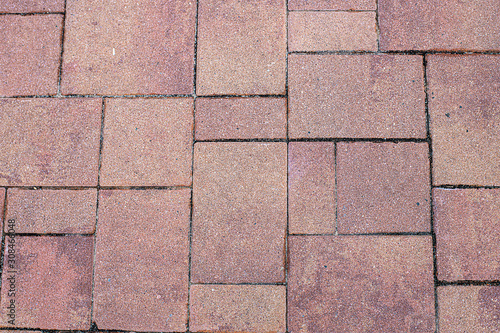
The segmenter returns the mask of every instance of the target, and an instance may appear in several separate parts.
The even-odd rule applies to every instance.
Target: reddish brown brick
[[[496,332],[500,331],[500,286],[444,286],[438,288],[439,312],[439,332],[444,333],[469,332],[485,333]]]
[[[57,93],[61,46],[62,15],[31,15],[27,16],[11,15],[0,15],[0,39],[2,46],[0,50],[0,96],[27,95],[52,95]]]
[[[500,280],[500,229],[500,189],[434,189],[434,222],[437,241],[437,254],[438,276],[440,280],[452,281],[459,280]]]
[[[288,38],[289,51],[334,51],[338,50],[357,51],[376,51],[378,47],[377,43],[376,12],[302,12],[290,12],[288,19]]]
[[[421,232],[430,231],[430,184],[428,150],[428,143],[411,143],[407,142],[397,143],[342,142],[337,144],[337,173],[338,229],[339,233],[407,232]]]
[[[288,157],[289,165],[288,163],[289,173],[288,177],[289,191],[289,208],[288,212],[289,218],[289,232],[293,234],[322,233],[334,233],[336,221],[335,190],[335,150],[334,143],[328,142],[291,142],[289,145]]]
[[[435,332],[432,242],[429,236],[292,236],[289,240],[290,262],[288,282],[288,326],[290,332],[318,333],[325,332]]]
[[[289,58],[289,129],[291,138],[316,138],[321,137],[346,138],[426,138],[425,96],[424,91],[422,57],[410,55],[303,55],[291,54]]]
[[[107,99],[106,103],[101,173],[100,184],[106,186],[125,185],[123,186],[160,186],[191,185],[191,179],[193,124],[193,100],[188,98],[153,99]]]
[[[190,306],[190,330],[198,332],[269,332],[284,333],[286,329],[286,287],[269,285],[193,285],[191,289]]]
[[[14,238],[6,236],[5,251],[2,279],[2,288],[0,326],[5,327],[18,327],[63,330],[89,330],[90,326],[92,287],[92,262],[93,238],[89,236],[39,237],[18,236]],[[15,325],[8,322],[11,318],[6,315],[11,312],[6,308],[11,304],[11,300],[15,300]],[[9,290],[15,290],[9,295]]]
[[[500,133],[498,129],[500,124],[500,92],[499,88],[500,76],[500,57],[491,55],[479,55],[455,56],[431,55],[428,60],[429,104],[430,120],[433,149],[433,180],[436,185],[450,184],[467,185],[500,185]]]
[[[97,189],[75,190],[25,190],[13,188],[8,190],[8,202],[6,219],[14,219],[16,222],[16,232],[23,233],[94,233],[96,218]],[[5,231],[7,231],[7,224],[5,224]]]
[[[111,95],[134,94],[191,94],[193,90],[193,71],[196,1],[169,0],[160,2],[152,0],[137,1],[117,0],[68,0],[65,30],[64,55],[61,89],[64,94],[96,94]]]
[[[193,191],[193,225],[191,278],[194,283],[261,283],[284,282],[284,255],[286,224],[286,200],[287,150],[286,143],[237,143],[196,143],[195,150]]]
[[[450,1],[430,0],[426,1],[412,0],[378,0],[380,32],[380,49],[385,50],[475,50],[479,51],[500,50],[500,41],[498,37],[500,33],[500,8],[498,0],[462,1]]]
[[[42,0],[30,1],[22,0],[24,1],[16,0],[3,0],[0,3],[0,13],[36,13],[59,12],[64,12],[64,0]]]
[[[376,0],[311,0],[288,0],[288,8],[291,10],[376,10],[377,8]]]
[[[73,98],[69,99],[0,99],[0,185],[19,186],[97,186],[100,129],[101,125],[101,100]]]
[[[99,329],[111,329],[133,331],[179,332],[186,331],[188,290],[189,226],[190,200],[191,194],[189,189],[172,191],[158,190],[105,190],[100,192],[96,254],[94,305],[94,318]]]
[[[228,139],[250,139],[259,138],[263,139],[286,138],[286,99],[282,98],[258,98],[198,98],[196,101],[196,140],[203,140]]]
[[[285,94],[286,68],[286,0],[254,0],[250,1],[232,0],[201,0],[199,6],[197,57],[197,95],[208,95],[235,94],[241,95],[256,94]]]

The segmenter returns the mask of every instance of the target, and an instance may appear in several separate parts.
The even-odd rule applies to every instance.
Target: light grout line
[[[61,31],[61,46],[60,61],[58,71],[58,75],[57,92],[56,97],[60,97],[61,95],[61,84],[62,76],[63,58],[64,50],[65,30],[66,18],[67,4],[67,0],[64,0],[64,8],[62,24]]]

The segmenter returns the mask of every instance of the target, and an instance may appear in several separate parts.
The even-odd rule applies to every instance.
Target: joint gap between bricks
[[[211,282],[213,283],[205,282],[198,282],[194,283],[191,283],[191,285],[196,286],[207,286],[211,285],[222,286],[285,286],[287,282],[261,282],[244,282],[240,283],[220,282]]]
[[[337,142],[334,142],[334,183],[335,209],[335,235],[337,236],[339,235],[338,230],[338,191],[337,170],[337,151],[338,147]]]
[[[380,29],[379,10],[379,0],[376,0],[375,20],[375,21],[377,37],[377,52],[380,52]]]
[[[324,9],[326,10],[318,9],[300,9],[298,10],[289,10],[289,13],[300,12],[313,12],[332,13],[365,13],[363,12],[373,13],[377,11],[375,10],[356,10],[352,9],[340,10]]]
[[[172,190],[172,191],[176,190],[191,189],[193,186],[184,186],[7,186],[3,188],[10,189],[31,190],[35,191],[44,190],[66,190],[79,191],[91,189],[110,190]]]
[[[452,185],[444,184],[442,185],[435,185],[431,186],[434,188],[447,189],[500,189],[500,186],[479,185]]]
[[[9,13],[3,12],[5,13],[0,13],[0,16],[6,16],[10,15],[21,16],[25,16],[42,15],[63,15],[66,13],[64,12],[35,12],[17,13]]]
[[[61,37],[60,42],[61,40],[61,49],[59,62],[58,75],[57,92],[56,97],[60,97],[61,95],[61,84],[62,78],[63,58],[64,50],[65,30],[66,16],[67,0],[64,0],[64,13],[62,18]]]
[[[358,236],[362,237],[371,236],[387,236],[391,237],[404,236],[417,236],[415,237],[424,236],[431,236],[431,232],[397,232],[393,233],[387,232],[376,232],[372,233],[330,233],[304,234],[302,233],[290,234],[290,236],[308,237],[327,236],[333,236],[337,237],[338,236],[349,237]]]
[[[382,142],[390,142],[394,143],[405,142],[424,143],[428,142],[428,138],[294,138],[288,140],[291,142],[373,142],[377,143]]]
[[[288,52],[289,54],[306,55],[361,55],[365,54],[372,55],[385,55],[383,54],[392,55],[429,55],[433,54],[440,55],[500,55],[500,50],[488,51],[441,51],[415,50],[381,50],[377,51],[357,50],[328,50],[326,51],[292,51]]]
[[[14,233],[15,236],[28,237],[71,237],[76,236],[87,237],[94,236],[94,233],[29,233],[18,232]]]
[[[463,280],[451,281],[447,281],[441,280],[443,281],[438,281],[438,287],[455,286],[500,286],[500,280]]]
[[[289,37],[289,15],[288,0],[285,3],[285,37],[286,43],[285,66],[285,100],[286,112],[285,116],[286,120],[286,144],[287,148],[286,153],[286,226],[284,250],[284,260],[285,304],[285,331],[288,332],[289,330],[288,320],[289,314],[288,310],[289,306],[288,282],[289,276],[289,270],[290,266],[289,261],[290,258],[289,253],[289,237],[290,225],[289,202],[289,193],[290,195],[289,186]]]

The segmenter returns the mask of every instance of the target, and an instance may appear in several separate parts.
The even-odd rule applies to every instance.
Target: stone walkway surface
[[[0,333],[111,332],[259,332],[292,333],[388,332],[500,333],[500,0],[69,0],[0,0],[0,218],[3,225],[1,257]]]

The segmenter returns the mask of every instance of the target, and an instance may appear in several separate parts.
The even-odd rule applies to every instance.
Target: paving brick
[[[286,207],[287,147],[286,143],[237,143],[195,143],[195,153],[193,191],[193,225],[191,278],[194,283],[261,283],[284,282],[284,254],[286,223]]]
[[[77,233],[81,234],[94,232],[96,217],[97,189],[75,190],[52,190],[48,189],[38,190],[25,190],[13,188],[8,190],[8,202],[6,219],[12,219],[16,221],[16,232],[23,233]],[[5,223],[5,231],[7,232],[8,227]]]
[[[288,0],[288,6],[289,10],[376,10],[377,8],[376,0],[311,0]]]
[[[253,139],[258,138],[263,139],[286,138],[286,119],[287,107],[285,98],[198,98],[196,101],[196,140],[203,140],[230,139]]]
[[[434,222],[437,241],[437,254],[438,276],[440,280],[450,281],[463,280],[500,280],[500,237],[500,189],[434,189]]]
[[[285,94],[286,68],[286,0],[253,0],[249,1],[233,0],[200,0],[199,5],[197,56],[197,84],[196,91],[198,95],[209,95],[232,94],[244,95],[261,94]]]
[[[290,12],[288,19],[288,38],[289,51],[336,51],[340,50],[355,51],[376,51],[378,47],[377,42],[376,12],[307,12],[301,11],[299,12]]]
[[[105,186],[160,186],[191,185],[191,176],[193,129],[193,98],[172,98],[170,99],[107,99],[106,104],[101,174],[100,183]]]
[[[269,285],[193,285],[191,289],[190,322],[190,330],[197,332],[271,332],[282,333],[286,332],[286,287]]]
[[[169,0],[160,2],[152,0],[139,1],[119,0],[68,0],[65,30],[64,57],[61,88],[64,94],[96,94],[111,95],[134,94],[191,94],[193,90],[194,42],[195,30],[196,1]]]
[[[438,293],[439,307],[439,331],[443,333],[468,332],[487,333],[500,331],[500,286],[442,286],[437,289]]]
[[[338,229],[339,233],[407,232],[430,232],[430,190],[428,150],[428,143],[412,143],[408,142],[396,143],[342,142],[337,144],[337,175]]]
[[[500,50],[500,40],[498,36],[500,32],[500,5],[498,0],[464,1],[450,1],[430,0],[426,1],[410,0],[379,0],[378,5],[380,32],[380,50],[475,50],[479,51]]]
[[[27,16],[9,15],[1,15],[0,20],[0,39],[2,46],[0,50],[0,96],[52,95],[57,93],[61,47],[62,15],[31,15]]]
[[[428,61],[429,103],[430,121],[433,149],[433,179],[435,185],[452,184],[477,185],[500,185],[500,74],[500,57],[489,55],[445,56],[430,55]]]
[[[20,236],[11,237],[7,235],[5,245],[5,253],[2,280],[2,288],[0,326],[5,327],[13,327],[64,330],[89,330],[90,326],[92,287],[92,266],[93,238],[89,236],[42,237]],[[15,319],[14,324],[7,322],[12,319],[6,315],[12,312],[6,308],[14,303]],[[15,246],[9,248],[10,243]]]
[[[303,55],[291,54],[289,58],[289,131],[291,138],[315,138],[322,137],[345,138],[426,138],[425,96],[424,91],[422,57],[411,55]]]
[[[191,193],[189,189],[172,191],[158,190],[102,190],[100,194],[96,254],[94,305],[94,318],[99,329],[111,329],[131,331],[179,332],[186,331],[188,290],[189,224],[190,202]]]
[[[434,297],[432,243],[430,236],[291,236],[289,240],[288,321],[290,332],[394,332],[434,332]]]
[[[36,99],[0,99],[0,185],[17,186],[97,186],[101,109],[101,99],[52,99],[38,98]]]
[[[335,184],[335,150],[334,143],[330,142],[290,142],[288,151],[289,171],[288,179],[289,189],[289,207],[288,211],[289,217],[289,232],[292,234],[308,234],[334,233],[336,221]]]
[[[3,216],[4,208],[4,203],[6,190],[4,188],[0,188],[0,223],[3,223],[3,219],[4,215]]]
[[[64,0],[44,0],[30,1],[8,0],[3,0],[0,3],[0,13],[37,13],[60,12],[64,12]]]

